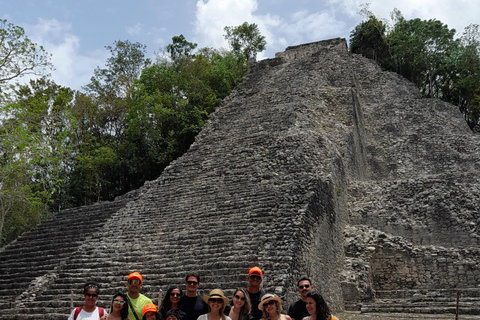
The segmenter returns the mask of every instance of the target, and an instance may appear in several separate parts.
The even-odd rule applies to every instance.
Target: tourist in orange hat
[[[261,289],[261,284],[263,280],[263,274],[261,269],[257,265],[249,270],[248,278],[248,287],[247,289],[251,303],[252,308],[251,312],[252,320],[258,320],[262,318],[262,312],[258,308],[258,304],[260,303],[261,299],[265,294],[265,290]]]
[[[151,299],[140,293],[143,283],[143,279],[142,275],[138,272],[133,272],[128,275],[127,281],[127,296],[128,310],[128,315],[131,320],[142,320],[143,309],[146,304],[152,303]]]
[[[161,317],[156,306],[152,303],[148,303],[143,307],[142,311],[143,315],[142,320],[161,320]]]

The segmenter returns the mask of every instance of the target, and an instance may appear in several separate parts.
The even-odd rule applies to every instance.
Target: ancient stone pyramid
[[[116,201],[63,211],[0,251],[0,319],[65,319],[70,311],[71,299],[75,306],[82,304],[81,286],[88,279],[96,279],[102,287],[98,305],[107,307],[110,297],[117,288],[124,290],[127,273],[138,269],[144,276],[143,292],[157,303],[159,294],[173,284],[183,284],[186,272],[195,271],[201,275],[201,290],[222,288],[230,295],[235,287],[246,286],[247,268],[258,264],[264,271],[265,291],[278,293],[286,304],[296,300],[295,287],[298,278],[308,274],[334,310],[394,311],[452,312],[455,291],[462,291],[462,311],[479,313],[480,254],[478,229],[480,190],[480,136],[471,132],[456,107],[434,99],[420,99],[417,88],[397,74],[383,71],[371,61],[348,54],[345,39],[334,39],[289,48],[274,58],[253,63],[245,79],[215,112],[187,153],[172,163],[158,179]]]

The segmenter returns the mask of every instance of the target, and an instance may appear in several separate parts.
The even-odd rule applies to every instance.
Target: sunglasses
[[[222,304],[224,300],[221,298],[209,298],[208,301],[210,303],[215,303]]]
[[[174,292],[170,293],[170,296],[173,297],[177,296],[180,297],[180,293],[172,293]]]
[[[190,285],[196,285],[199,283],[196,281],[187,281],[187,284]]]
[[[300,285],[297,287],[301,290],[305,288],[306,289],[307,289],[311,286],[307,284],[305,285]]]
[[[94,298],[98,297],[98,294],[85,293],[84,295],[90,297]]]
[[[259,275],[250,275],[249,277],[254,280],[260,280],[263,278]]]
[[[141,283],[141,281],[139,280],[128,280],[128,283],[131,285],[140,285]]]
[[[121,305],[125,304],[125,301],[116,299],[113,299],[113,303],[121,304]]]
[[[275,305],[275,301],[273,300],[271,300],[263,304],[264,309],[265,308],[270,305]]]
[[[235,298],[239,300],[244,301],[246,300],[245,297],[240,297],[240,296],[236,294],[237,295],[234,295]]]

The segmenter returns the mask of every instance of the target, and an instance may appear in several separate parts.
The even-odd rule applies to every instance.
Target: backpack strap
[[[104,314],[104,308],[100,307],[98,307],[99,311],[99,317],[101,318]]]
[[[83,307],[79,307],[75,308],[74,316],[74,320],[76,320]]]

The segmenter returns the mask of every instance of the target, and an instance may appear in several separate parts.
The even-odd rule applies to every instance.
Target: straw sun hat
[[[278,309],[278,313],[280,313],[282,311],[282,307],[281,298],[279,297],[275,294],[265,294],[261,299],[261,301],[258,306],[258,307],[262,312],[264,311],[264,307],[263,305],[267,302],[272,300],[277,302]]]
[[[226,306],[229,302],[229,298],[225,297],[223,291],[219,289],[213,289],[210,293],[209,295],[203,295],[203,298],[204,302],[208,304],[208,300],[211,298],[222,298],[224,302],[224,304],[222,305]]]

